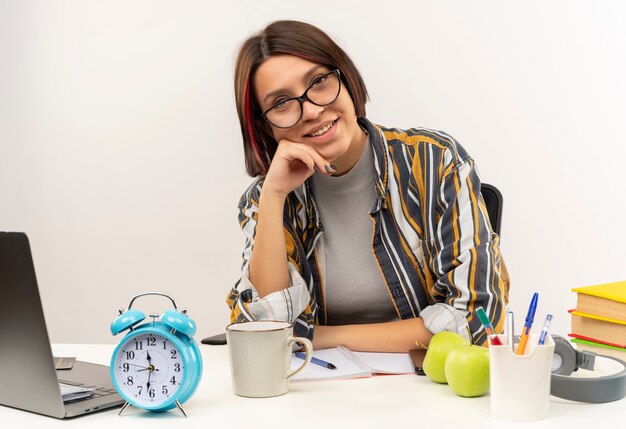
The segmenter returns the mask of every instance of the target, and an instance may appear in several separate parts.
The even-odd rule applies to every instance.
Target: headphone
[[[619,359],[590,352],[576,350],[566,338],[556,335],[551,335],[555,344],[551,380],[551,394],[561,398],[580,402],[597,403],[616,401],[626,396],[626,363]],[[580,368],[592,371],[597,370],[610,373],[605,375],[587,377],[569,376]]]

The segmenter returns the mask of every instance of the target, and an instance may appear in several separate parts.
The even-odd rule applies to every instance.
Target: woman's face
[[[319,154],[337,167],[337,173],[342,174],[354,166],[360,157],[365,141],[365,134],[357,124],[354,104],[346,88],[342,85],[338,98],[332,104],[322,107],[315,105],[308,101],[302,103],[302,118],[292,128],[279,128],[269,124],[275,140],[279,142],[284,139],[294,142],[306,144],[316,150]],[[301,96],[311,84],[314,79],[331,71],[328,67],[291,55],[280,55],[271,57],[258,68],[254,77],[255,95],[263,112],[272,107],[277,100],[281,99]]]

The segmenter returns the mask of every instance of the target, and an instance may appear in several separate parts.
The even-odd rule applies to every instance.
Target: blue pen
[[[538,345],[544,345],[547,334],[553,317],[551,314],[547,314],[546,319],[543,326],[538,343]]]
[[[332,370],[336,369],[336,366],[333,364],[322,360],[315,357],[312,357],[311,362],[315,364]],[[302,352],[295,352],[295,356],[298,358],[302,359],[306,359],[306,354]]]
[[[538,299],[538,294],[536,291],[533,295],[531,302],[525,321],[525,323],[517,350],[517,355],[523,355],[525,350],[526,344],[528,340],[528,336],[533,323],[537,305]]]

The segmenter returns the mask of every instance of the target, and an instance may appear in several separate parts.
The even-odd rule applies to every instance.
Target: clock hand
[[[147,384],[147,390],[149,393],[150,387],[150,382],[152,371],[151,367],[149,367],[149,373],[147,382],[146,386]]]
[[[142,369],[145,370],[149,368],[141,365],[132,364],[130,363],[126,363],[131,366],[135,366],[140,368],[144,368]]]
[[[158,373],[159,369],[152,367],[153,368],[147,367],[139,370],[136,371],[139,372],[145,371],[147,370],[151,372],[153,371],[157,371]]]
[[[138,372],[144,371],[147,370],[149,371],[149,375],[147,385],[147,386],[149,390],[150,382],[150,378],[152,371],[156,370],[157,371],[159,370],[155,368],[154,367],[151,362],[152,359],[149,353],[149,351],[146,352],[146,357],[148,361],[149,365],[149,366],[137,371]]]

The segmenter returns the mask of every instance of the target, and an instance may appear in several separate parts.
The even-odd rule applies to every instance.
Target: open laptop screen
[[[64,371],[64,378],[103,389],[109,396],[102,395],[97,398],[88,399],[80,404],[69,404],[64,406],[57,377],[42,307],[28,238],[24,233],[14,232],[0,232],[0,404],[7,406],[60,418],[69,417],[122,404],[123,402],[117,393],[111,394],[112,387],[108,373],[108,367],[84,362],[76,362],[72,370]],[[105,381],[109,386],[102,386]]]

